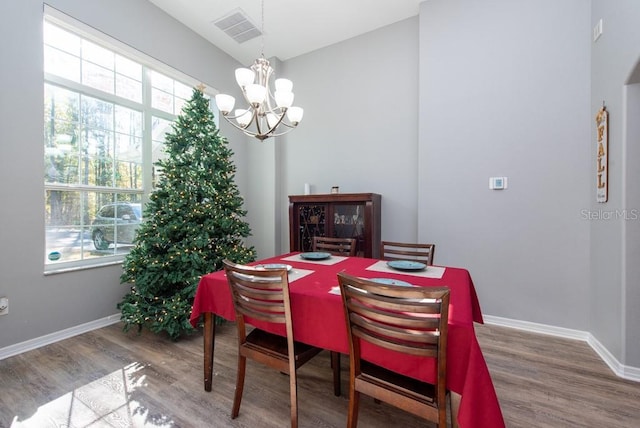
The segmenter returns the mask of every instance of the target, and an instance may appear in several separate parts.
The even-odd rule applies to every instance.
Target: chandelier
[[[292,81],[284,78],[275,79],[273,92],[270,86],[274,71],[269,62],[262,53],[260,58],[256,59],[250,68],[239,68],[235,70],[235,78],[242,92],[246,106],[233,111],[235,103],[235,97],[225,94],[219,94],[215,96],[217,106],[223,117],[232,125],[246,134],[262,141],[267,138],[282,135],[296,128],[303,116],[303,111],[301,107],[293,106],[294,94],[292,90],[293,85]],[[264,1],[262,1],[262,43],[264,52]]]

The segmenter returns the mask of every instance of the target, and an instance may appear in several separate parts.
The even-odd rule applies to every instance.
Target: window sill
[[[123,262],[122,258],[118,260],[114,260],[101,263],[96,263],[89,265],[63,266],[58,267],[49,269],[44,271],[44,276],[60,274],[77,271],[86,270],[111,266],[116,265],[121,265]]]

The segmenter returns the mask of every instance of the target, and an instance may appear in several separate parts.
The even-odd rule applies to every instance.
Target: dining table
[[[450,291],[447,352],[447,387],[456,397],[456,418],[458,426],[465,428],[500,428],[506,426],[490,374],[475,332],[474,323],[484,323],[477,294],[469,271],[463,268],[444,266],[430,266],[417,270],[402,270],[392,267],[387,261],[360,257],[332,256],[325,258],[305,258],[307,253],[291,252],[254,262],[249,265],[285,266],[289,269],[290,297],[295,339],[313,346],[348,355],[349,347],[343,304],[338,285],[337,273],[342,272],[359,277],[408,285],[430,287],[448,287]],[[204,323],[204,389],[211,392],[212,384],[216,315],[230,321],[235,321],[235,312],[224,269],[201,276],[198,284],[189,323],[195,328]],[[365,344],[362,350],[364,359],[404,375],[428,382],[435,381],[434,359],[407,355]],[[255,322],[255,326],[285,336],[284,328]]]

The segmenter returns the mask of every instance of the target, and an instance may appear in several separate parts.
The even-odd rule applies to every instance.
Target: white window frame
[[[201,82],[91,27],[45,4],[43,19],[53,24],[138,63],[143,66],[143,73],[147,73],[151,70],[162,74],[188,86],[195,87],[203,84]],[[91,190],[118,193],[138,193],[142,195],[143,209],[152,191],[153,171],[151,121],[153,116],[172,121],[178,116],[151,107],[151,83],[147,76],[143,76],[143,98],[142,105],[143,117],[142,168],[142,189],[126,189],[115,187],[104,187],[80,185],[68,185],[53,183],[45,183],[45,190]],[[98,257],[71,261],[47,262],[47,254],[44,254],[44,271],[45,275],[117,264],[121,264],[126,254],[106,255]],[[42,85],[50,84],[130,108],[140,109],[141,105],[81,84],[53,75],[45,73]],[[204,84],[204,93],[212,99],[219,92],[210,85]],[[215,103],[210,103],[217,125],[219,116]],[[46,241],[42,252],[47,252]],[[46,231],[47,225],[42,224]],[[47,204],[44,197],[43,204]]]

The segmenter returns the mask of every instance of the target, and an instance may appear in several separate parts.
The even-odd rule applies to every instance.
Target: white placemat
[[[329,294],[341,295],[340,288],[339,286],[334,286],[329,290]]]
[[[312,270],[301,269],[293,268],[292,270],[288,272],[288,279],[289,283],[293,282],[301,278],[311,274],[315,272]]]
[[[427,269],[419,271],[403,271],[391,268],[387,265],[387,261],[382,260],[377,262],[366,268],[366,270],[388,273],[400,274],[430,278],[434,278],[438,279],[442,278],[446,268],[437,266],[428,266]]]
[[[343,261],[347,259],[347,257],[331,255],[329,258],[321,260],[315,260],[305,259],[300,256],[300,254],[297,254],[280,259],[284,261],[292,261],[310,263],[320,264],[327,265],[333,265]]]

